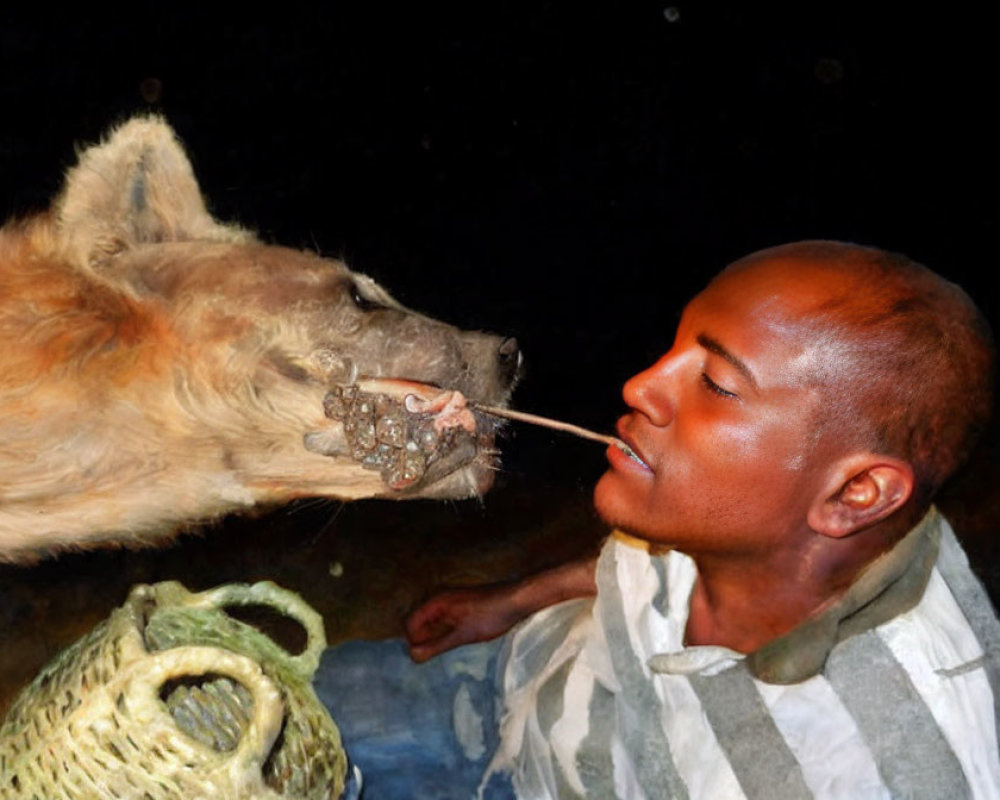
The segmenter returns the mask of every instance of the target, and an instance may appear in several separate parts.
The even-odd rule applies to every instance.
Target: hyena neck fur
[[[58,549],[155,542],[182,526],[262,502],[273,503],[311,494],[349,499],[391,494],[379,476],[342,452],[343,432],[323,412],[323,398],[330,386],[364,375],[400,377],[459,389],[474,399],[505,403],[515,380],[511,340],[458,330],[404,309],[371,280],[315,255],[262,244],[250,232],[215,221],[208,213],[189,163],[171,129],[159,118],[140,118],[119,127],[105,143],[84,151],[50,212],[0,228],[0,561],[28,561]],[[476,462],[415,495],[459,497],[484,490],[488,465]],[[311,452],[302,443],[311,434],[329,443],[326,454]]]

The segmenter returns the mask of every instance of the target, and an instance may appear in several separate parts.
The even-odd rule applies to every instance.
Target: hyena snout
[[[513,336],[501,339],[496,351],[498,376],[501,383],[512,387],[519,378],[523,359],[518,342]]]
[[[518,341],[513,337],[475,331],[465,331],[415,315],[407,315],[399,320],[399,325],[368,329],[366,335],[351,348],[356,358],[355,371],[358,377],[398,378],[432,385],[443,389],[460,391],[469,401],[496,405],[507,402],[521,374],[523,358]]]
[[[505,406],[521,371],[522,355],[516,338],[478,332],[464,332],[446,325],[421,325],[417,317],[406,321],[422,332],[394,353],[391,363],[378,364],[378,371],[361,372],[355,384],[331,386],[324,399],[324,415],[334,423],[330,430],[307,434],[304,440],[306,449],[324,455],[349,458],[367,470],[378,472],[389,494],[381,496],[455,498],[482,494],[491,484],[498,464],[494,442],[501,425],[483,406]]]
[[[450,381],[446,378],[440,381],[442,386],[460,390],[471,400],[493,404],[506,402],[521,375],[523,358],[518,341],[513,337],[482,333],[469,335],[462,343],[459,369],[462,373],[458,380]]]

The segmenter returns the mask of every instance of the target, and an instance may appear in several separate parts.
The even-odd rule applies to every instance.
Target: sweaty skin
[[[700,575],[692,595],[687,634],[689,644],[717,644],[749,653],[793,627],[844,591],[864,566],[892,544],[896,531],[851,538],[855,525],[889,515],[908,500],[913,486],[912,470],[902,461],[845,445],[836,431],[817,439],[813,433],[824,410],[818,376],[837,374],[833,355],[808,337],[808,314],[823,298],[841,291],[839,277],[802,259],[784,256],[760,262],[754,267],[724,273],[686,307],[672,349],[653,366],[626,382],[623,395],[630,410],[618,423],[618,433],[639,455],[645,465],[609,452],[610,468],[595,487],[595,506],[604,520],[643,539],[679,549],[694,558]]]
[[[912,524],[913,470],[905,460],[877,452],[839,428],[821,426],[828,388],[840,378],[836,350],[826,348],[810,324],[815,308],[844,293],[844,278],[836,269],[792,246],[758,254],[750,265],[725,271],[687,306],[672,349],[648,369],[627,381],[622,395],[629,410],[616,426],[620,437],[639,457],[635,460],[616,447],[608,447],[609,468],[594,488],[597,513],[610,525],[655,544],[676,548],[694,558],[700,575],[692,594],[686,638],[690,644],[717,644],[749,653],[795,626],[843,593],[863,567],[891,546]],[[594,559],[586,559],[508,586],[440,595],[415,611],[406,625],[414,659],[422,660],[451,647],[501,634],[521,617],[567,597],[594,594]]]

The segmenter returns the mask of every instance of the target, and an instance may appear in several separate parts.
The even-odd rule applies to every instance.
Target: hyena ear
[[[158,242],[196,240],[241,241],[251,238],[250,234],[236,227],[219,224],[208,213],[189,161],[170,126],[159,117],[136,117],[113,131],[106,141],[80,152],[78,164],[69,171],[64,190],[53,206],[58,232],[70,258],[79,266],[101,272],[115,254],[138,245]]]

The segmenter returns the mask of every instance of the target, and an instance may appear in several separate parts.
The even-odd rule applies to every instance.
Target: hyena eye
[[[355,281],[351,281],[348,288],[351,299],[357,308],[365,312],[372,311],[386,307],[380,303],[365,296],[361,291],[358,285]]]

